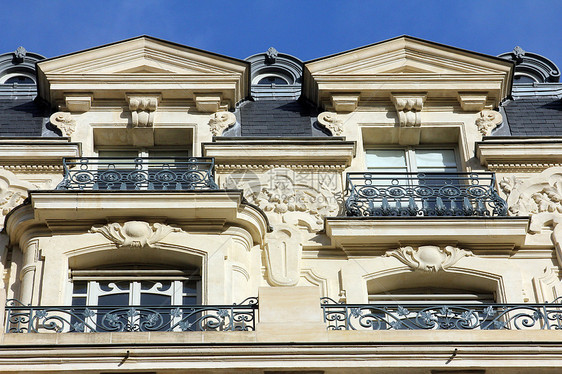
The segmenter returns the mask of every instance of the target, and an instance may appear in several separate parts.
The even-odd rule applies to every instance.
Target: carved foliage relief
[[[24,202],[28,195],[28,190],[36,188],[31,183],[20,180],[16,175],[9,171],[0,168],[0,208],[3,216],[7,215],[12,209]],[[0,228],[3,227],[4,221],[3,218],[0,222]]]
[[[484,136],[490,135],[493,129],[503,122],[502,116],[499,112],[492,110],[483,110],[479,112],[479,113],[477,118],[475,122],[478,129],[480,133]]]
[[[226,111],[221,111],[213,114],[211,116],[209,123],[211,133],[215,136],[221,136],[224,130],[225,130],[236,123],[236,118],[234,114],[230,112]]]
[[[76,123],[71,114],[67,112],[56,112],[50,116],[50,120],[51,124],[58,128],[62,132],[62,136],[69,137],[74,133],[76,127]]]
[[[242,189],[249,202],[258,206],[267,214],[270,221],[273,226],[284,223],[298,226],[311,232],[317,231],[323,228],[323,217],[337,215],[340,209],[341,199],[337,180],[339,172],[306,171],[299,171],[283,168],[274,168],[262,174],[247,173],[243,174],[231,174],[226,180],[223,187],[229,189]]]
[[[411,246],[401,247],[398,249],[385,254],[386,257],[394,257],[415,270],[430,272],[446,271],[450,267],[457,263],[462,257],[473,256],[472,252],[464,250],[451,246],[442,247],[433,245],[426,245],[415,248]]]
[[[318,122],[322,125],[328,130],[330,131],[333,136],[340,136],[343,132],[343,121],[338,117],[336,113],[328,112],[324,112],[318,115]]]
[[[95,233],[100,233],[109,240],[116,244],[117,247],[125,247],[136,248],[151,247],[165,238],[169,234],[173,232],[181,232],[182,229],[159,223],[152,224],[142,221],[130,221],[123,223],[112,223],[102,226],[95,226],[91,228],[90,232]]]

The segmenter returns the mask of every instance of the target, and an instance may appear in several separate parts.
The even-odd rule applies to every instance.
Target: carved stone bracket
[[[465,111],[479,111],[483,110],[486,106],[487,98],[487,93],[477,92],[459,92],[457,97],[462,109]]]
[[[169,234],[173,232],[181,232],[182,229],[159,223],[150,224],[143,221],[129,221],[124,223],[112,223],[102,226],[93,226],[90,231],[92,233],[100,233],[109,240],[115,243],[119,247],[127,247],[134,248],[151,247],[158,242],[162,240]]]
[[[158,106],[160,100],[160,96],[150,95],[127,95],[128,104],[131,111],[132,117],[132,123],[133,127],[153,127],[155,112]]]
[[[338,136],[342,134],[343,130],[343,120],[339,119],[336,113],[328,112],[324,112],[318,115],[318,122],[331,132],[333,136]]]
[[[211,116],[209,123],[211,133],[215,136],[221,136],[224,130],[225,130],[236,123],[236,118],[234,114],[230,112],[226,111],[221,111],[213,114]]]
[[[385,254],[386,257],[394,257],[415,270],[430,272],[437,272],[441,270],[445,271],[450,267],[457,263],[462,257],[473,256],[472,252],[464,250],[451,246],[442,247],[433,245],[426,245],[415,248],[411,246],[401,247],[398,249]]]
[[[336,112],[350,112],[354,111],[357,107],[359,102],[359,98],[360,94],[358,93],[350,93],[348,94],[333,94],[331,97],[331,102],[333,107]]]
[[[302,250],[301,235],[299,231],[290,225],[281,225],[272,233],[268,234],[267,244],[265,246],[265,251],[267,263],[267,268],[268,282],[273,286],[283,286],[288,287],[297,285],[300,278],[300,266]]]
[[[392,93],[391,98],[398,114],[399,122],[401,127],[419,127],[421,124],[421,113],[426,97],[426,93],[408,93],[404,94],[396,93]]]
[[[493,129],[495,129],[498,125],[502,123],[503,119],[501,114],[499,112],[492,110],[483,110],[479,113],[475,122],[478,129],[480,133],[484,136],[490,135]]]
[[[195,101],[196,107],[199,112],[211,112],[228,111],[228,105],[222,103],[222,96],[219,94],[195,94]]]
[[[71,136],[74,132],[76,127],[76,123],[71,114],[67,112],[56,112],[50,116],[50,122],[56,127],[61,130],[62,134],[67,137]]]
[[[0,209],[3,216],[7,215],[15,207],[23,203],[28,194],[28,190],[35,189],[38,188],[30,183],[19,179],[15,174],[7,170],[0,169]],[[2,228],[4,223],[4,219],[0,219],[0,228]]]
[[[66,110],[73,112],[84,112],[89,111],[91,107],[93,94],[89,93],[84,94],[75,94],[71,96],[65,96],[65,102]]]

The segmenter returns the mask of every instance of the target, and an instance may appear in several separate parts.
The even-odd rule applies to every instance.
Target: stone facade
[[[401,37],[306,63],[271,49],[242,61],[147,37],[140,37],[36,63],[39,98],[49,103],[52,115],[44,124],[63,137],[0,138],[0,197],[4,226],[0,239],[3,276],[1,302],[5,322],[0,345],[0,372],[269,373],[495,373],[522,372],[555,373],[561,370],[560,313],[555,301],[560,295],[562,195],[561,143],[557,139],[493,137],[508,121],[502,117],[501,103],[512,92],[514,64],[506,59],[478,54],[410,37]],[[241,108],[254,91],[261,101],[292,98],[297,84],[303,84],[299,105],[317,108],[300,115],[298,123],[314,136],[296,136],[278,124],[269,137],[244,137]],[[259,87],[271,67],[271,78],[292,77],[277,99],[274,85]]]

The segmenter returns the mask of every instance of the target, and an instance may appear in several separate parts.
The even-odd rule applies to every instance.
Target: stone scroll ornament
[[[343,120],[339,119],[336,113],[328,112],[324,112],[318,115],[318,122],[328,130],[330,131],[333,136],[340,136],[343,132]]]
[[[398,249],[385,254],[386,257],[394,257],[396,258],[414,270],[429,272],[445,271],[450,267],[457,263],[462,257],[473,256],[472,252],[464,250],[451,246],[444,246],[426,245],[415,248],[411,246],[401,247]]]
[[[36,189],[37,187],[30,183],[19,179],[15,174],[7,170],[0,169],[0,208],[2,216],[6,216],[12,209],[24,202],[28,195],[28,190]],[[3,227],[4,219],[0,219],[0,229]]]
[[[74,132],[76,127],[76,123],[71,114],[67,112],[56,112],[50,116],[50,123],[56,127],[61,131],[63,136],[70,137]]]
[[[155,223],[151,224],[143,221],[129,221],[124,223],[112,223],[102,226],[95,226],[91,228],[90,233],[100,233],[109,240],[116,244],[117,248],[124,247],[135,248],[152,247],[157,243],[164,239],[168,235],[173,232],[181,232],[182,229],[159,223]]]
[[[487,136],[491,134],[491,133],[497,126],[501,124],[503,120],[502,116],[499,112],[492,110],[483,110],[478,113],[478,117],[475,122],[477,127],[479,131],[483,136]]]
[[[286,287],[295,286],[299,282],[301,266],[300,267],[302,253],[301,236],[300,231],[289,225],[279,225],[273,233],[268,234],[268,239],[265,248],[265,252],[267,264],[267,278],[269,283],[273,286],[282,286]]]
[[[220,136],[224,131],[236,123],[236,118],[234,114],[230,112],[226,111],[220,111],[211,115],[209,122],[210,129],[211,133],[215,136]]]
[[[155,112],[158,106],[159,97],[141,96],[128,96],[129,108],[131,112],[132,118],[132,127],[152,127],[154,123]]]
[[[551,239],[554,245],[558,264],[562,269],[562,224],[562,181],[562,167],[551,167],[537,175],[525,180],[520,180],[514,177],[504,178],[500,181],[500,187],[508,197],[507,200],[509,214],[513,216],[530,216],[531,218],[529,229],[530,233],[540,233],[544,227],[549,226],[553,228]]]

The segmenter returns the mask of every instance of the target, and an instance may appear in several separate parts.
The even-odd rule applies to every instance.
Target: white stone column
[[[21,288],[19,301],[25,305],[31,304],[32,300],[34,284],[36,268],[36,262],[38,243],[37,241],[28,242],[23,251],[23,264],[22,268],[20,272]]]

